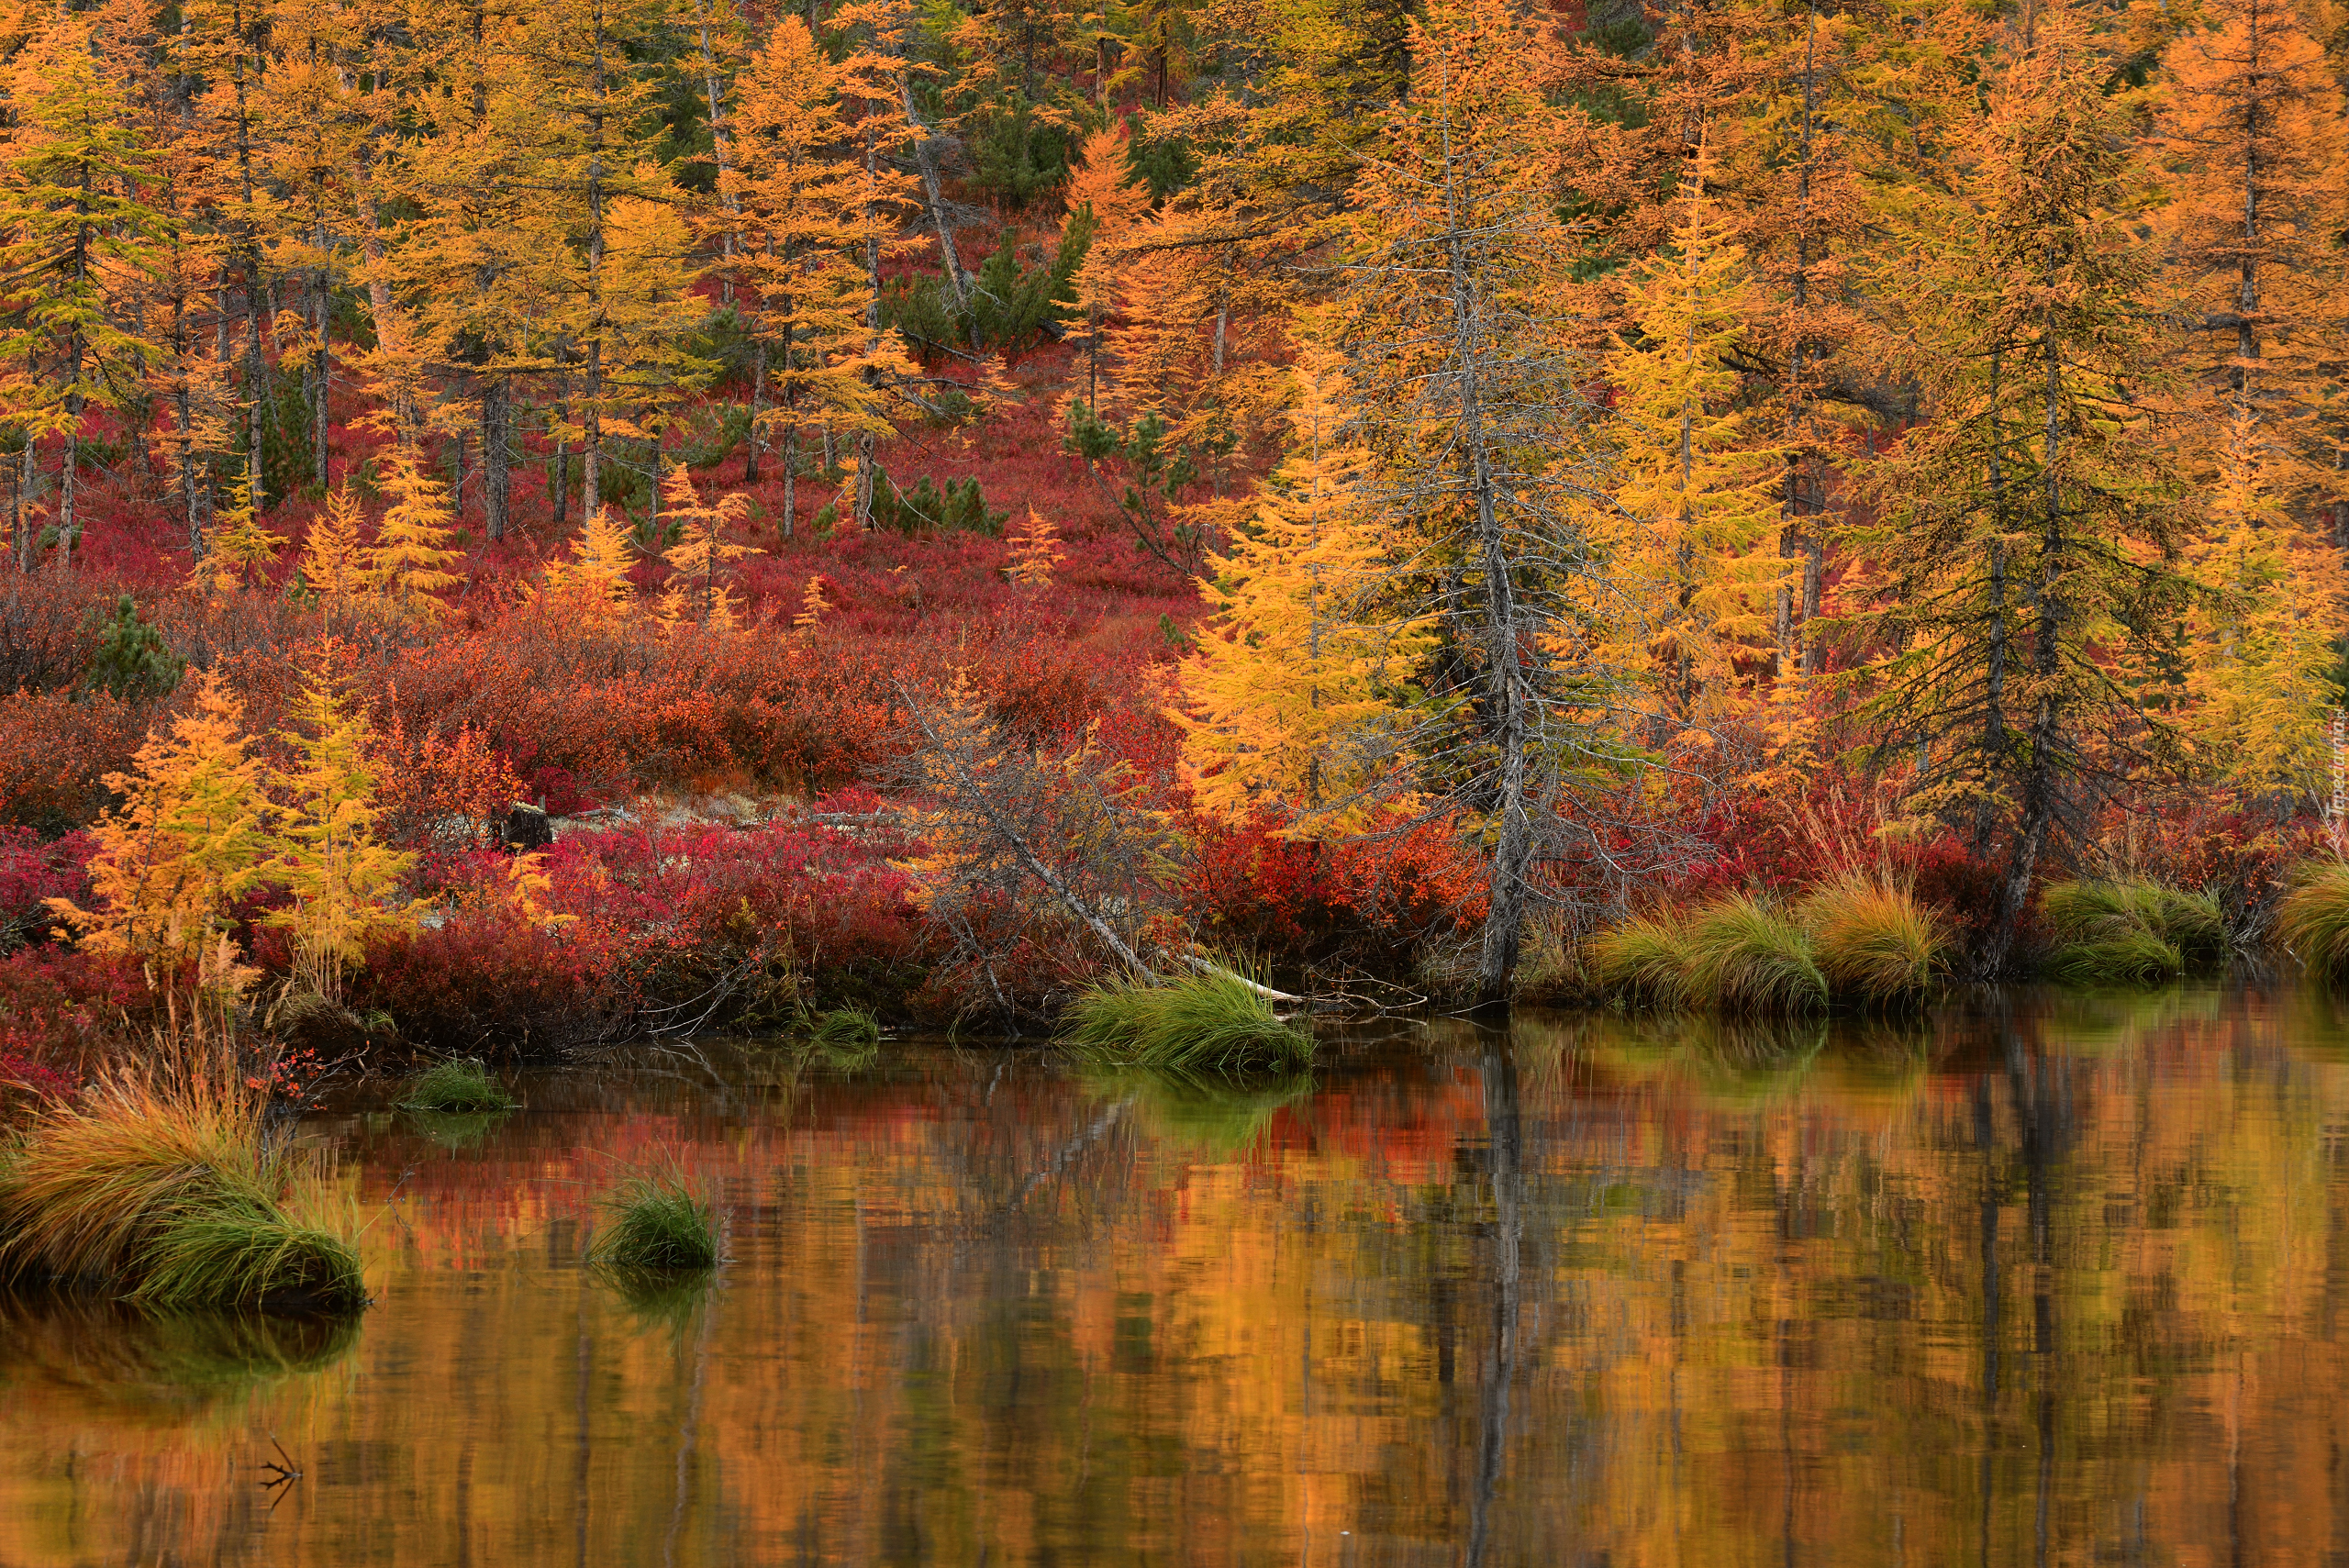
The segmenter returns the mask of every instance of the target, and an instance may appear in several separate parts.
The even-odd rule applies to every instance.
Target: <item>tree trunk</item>
[[[768,351],[766,342],[762,338],[756,346],[743,483],[747,484],[756,484],[758,478],[761,435],[761,417],[763,408]]]
[[[493,540],[504,538],[508,525],[511,484],[508,423],[508,384],[503,376],[485,381],[481,395],[481,428],[484,517],[485,537]]]
[[[797,447],[797,426],[787,418],[784,426],[779,450],[779,457],[784,478],[783,511],[781,534],[784,539],[792,539],[796,532],[796,465]]]

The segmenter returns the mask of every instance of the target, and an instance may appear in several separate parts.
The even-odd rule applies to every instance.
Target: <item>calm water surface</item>
[[[108,1308],[0,1307],[0,1563],[564,1564],[2349,1563],[2349,1028],[2314,997],[2189,993],[1968,1006],[1919,1027],[1767,1030],[1524,1018],[1505,1035],[1451,1022],[1342,1045],[1313,1079],[1241,1094],[1079,1073],[1043,1051],[904,1049],[861,1073],[759,1051],[527,1081],[529,1108],[506,1119],[419,1118],[354,1106],[314,1126],[344,1146],[379,1304],[353,1328],[133,1317]],[[721,1193],[732,1261],[707,1288],[634,1296],[580,1266],[599,1189],[629,1166],[674,1158]],[[262,1486],[281,1446],[298,1480]]]

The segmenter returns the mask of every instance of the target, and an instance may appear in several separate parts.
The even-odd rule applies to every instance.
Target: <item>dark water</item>
[[[1232,1095],[1079,1074],[1041,1051],[899,1049],[878,1069],[842,1072],[771,1053],[528,1083],[529,1110],[499,1122],[350,1111],[316,1127],[344,1143],[380,1305],[349,1330],[14,1306],[0,1313],[0,1563],[2248,1563],[2349,1562],[2349,1030],[2313,997],[2173,994],[1949,1012],[1924,1027],[1769,1031],[1526,1019],[1505,1036],[1451,1023],[1343,1046],[1313,1081]],[[636,1299],[579,1266],[598,1190],[629,1166],[675,1158],[722,1192],[732,1260],[709,1288]],[[301,1472],[268,1489],[265,1461]]]

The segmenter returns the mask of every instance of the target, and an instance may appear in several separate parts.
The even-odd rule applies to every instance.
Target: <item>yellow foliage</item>
[[[1008,542],[1010,559],[1006,570],[1008,580],[1025,588],[1041,589],[1049,586],[1065,553],[1060,547],[1056,524],[1030,506],[1023,522],[1013,528]]]
[[[2247,790],[2292,788],[2314,800],[2328,792],[2332,758],[2326,723],[2337,696],[2331,674],[2339,654],[2334,640],[2349,618],[2349,576],[2340,547],[2297,519],[2270,488],[2272,452],[2261,421],[2239,402],[2233,411],[2210,507],[2210,529],[2187,550],[2188,573],[2207,593],[2188,617],[2188,728],[2220,773]]]
[[[228,929],[229,906],[263,882],[273,850],[260,761],[247,755],[242,710],[214,670],[197,677],[195,711],[174,720],[168,733],[152,735],[135,755],[132,773],[109,774],[104,782],[124,803],[104,814],[91,830],[97,848],[88,862],[95,911],[53,898],[49,906],[91,951],[128,954],[165,975],[205,962]]]
[[[1607,365],[1617,389],[1617,478],[1609,506],[1596,508],[1590,528],[1621,574],[1632,580],[1647,613],[1623,629],[1637,641],[1608,651],[1615,662],[1639,668],[1670,712],[1687,721],[1718,716],[1742,695],[1735,658],[1770,642],[1775,594],[1792,567],[1775,549],[1780,451],[1755,439],[1745,414],[1732,406],[1740,379],[1726,359],[1744,336],[1749,306],[1742,250],[1726,240],[1727,222],[1703,187],[1707,166],[1701,152],[1672,255],[1653,259],[1638,272],[1626,300],[1637,330],[1620,340]]]
[[[537,596],[546,608],[578,615],[590,625],[609,625],[628,619],[636,608],[636,596],[629,575],[636,559],[626,533],[603,506],[585,521],[582,533],[573,541],[570,556],[548,563]]]
[[[680,611],[704,626],[732,630],[739,617],[723,579],[731,573],[729,563],[752,552],[749,547],[732,543],[724,537],[724,527],[744,523],[749,514],[749,499],[740,494],[729,494],[714,506],[703,506],[685,464],[677,463],[663,481],[664,516],[681,528],[681,539],[662,557],[676,575],[673,586]]]
[[[365,552],[365,582],[390,598],[404,613],[436,620],[445,608],[437,595],[462,580],[444,569],[460,555],[449,543],[451,519],[443,487],[426,473],[417,453],[404,450],[395,455],[383,485],[393,501],[379,528],[375,544]]]
[[[302,727],[291,736],[298,763],[276,781],[291,803],[282,806],[273,875],[295,895],[292,907],[268,916],[268,923],[292,929],[295,980],[312,993],[331,1001],[339,1000],[343,970],[363,960],[365,940],[375,931],[413,927],[414,908],[394,899],[398,881],[414,858],[384,846],[375,838],[374,773],[367,759],[369,728],[362,715],[338,698],[322,676],[306,686],[295,707]]]
[[[365,591],[366,582],[361,564],[360,537],[362,514],[346,484],[328,495],[323,513],[315,519],[309,528],[298,566],[304,582],[318,599],[322,618],[330,626],[334,610]]]
[[[1252,523],[1236,530],[1230,553],[1212,560],[1217,579],[1204,590],[1218,611],[1181,673],[1186,766],[1200,805],[1235,817],[1269,806],[1310,817],[1297,830],[1318,834],[1358,828],[1370,816],[1376,790],[1407,759],[1399,753],[1410,717],[1398,693],[1435,642],[1429,615],[1396,615],[1383,606],[1394,544],[1360,490],[1368,455],[1342,434],[1350,389],[1334,352],[1308,346],[1292,375],[1296,395],[1287,457],[1260,495]]]
[[[795,629],[811,633],[824,617],[833,607],[826,596],[821,577],[818,575],[808,579],[798,613],[795,616],[793,623]]]
[[[198,573],[210,576],[214,586],[223,592],[265,581],[268,568],[275,562],[287,537],[270,532],[261,525],[252,498],[250,479],[240,479],[231,487],[229,502],[219,513],[205,535],[206,556]]]

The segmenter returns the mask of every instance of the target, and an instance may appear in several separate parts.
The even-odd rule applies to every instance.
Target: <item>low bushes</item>
[[[50,1105],[0,1155],[0,1280],[94,1290],[161,1307],[275,1307],[351,1312],[366,1302],[360,1259],[347,1229],[315,1222],[326,1205],[319,1173],[307,1160],[262,1135],[258,1097],[237,1087],[232,1073],[213,1070],[187,1073],[168,1086],[156,1078],[117,1077],[103,1082],[76,1103]]]
[[[1240,977],[1218,972],[1174,979],[1130,978],[1100,983],[1078,995],[1064,1019],[1064,1037],[1086,1055],[1107,1064],[1147,1067],[1188,1073],[1229,1073],[1309,1064],[1316,1046],[1312,1035],[1281,1019],[1266,998]]]
[[[2349,862],[2330,859],[2305,863],[2299,871],[2277,912],[2277,931],[2285,944],[2312,974],[2337,987],[2349,987]]]
[[[2160,984],[2191,970],[2205,971],[2222,966],[2230,951],[2225,922],[2217,903],[2207,895],[2182,892],[2144,879],[2128,878],[2107,881],[2076,881],[2051,884],[2043,894],[2042,910],[2059,944],[2047,961],[2050,973],[2070,984]]]

